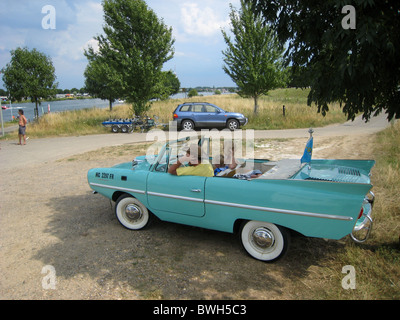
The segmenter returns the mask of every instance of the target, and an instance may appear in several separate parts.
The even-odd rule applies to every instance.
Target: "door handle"
[[[192,189],[189,191],[199,193],[201,192],[201,189]]]

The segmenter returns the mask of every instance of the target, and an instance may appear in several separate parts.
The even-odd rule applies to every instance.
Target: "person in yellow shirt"
[[[178,159],[176,164],[172,164],[168,169],[168,173],[179,176],[188,175],[211,177],[215,176],[214,175],[214,171],[212,165],[209,163],[202,163],[201,154],[201,148],[196,145],[188,149],[185,156],[183,156]],[[188,167],[181,167],[181,165],[186,162],[190,163]],[[192,149],[198,152],[192,152],[196,154],[190,154]]]

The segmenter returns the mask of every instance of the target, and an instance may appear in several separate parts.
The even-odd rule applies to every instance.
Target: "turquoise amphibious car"
[[[283,256],[288,249],[291,231],[295,231],[308,237],[316,237],[330,239],[340,239],[348,235],[357,242],[364,242],[368,237],[372,228],[372,209],[375,195],[371,192],[370,171],[375,162],[371,160],[313,160],[303,163],[298,159],[283,160],[275,162],[257,159],[242,159],[241,166],[236,169],[236,176],[242,177],[247,169],[258,170],[262,174],[252,179],[240,179],[233,177],[176,176],[168,173],[168,167],[177,161],[178,156],[188,143],[189,137],[167,142],[155,157],[141,156],[132,162],[119,164],[109,168],[96,168],[88,171],[88,183],[94,191],[114,201],[116,215],[120,223],[125,227],[132,230],[138,230],[147,226],[153,215],[164,221],[233,233],[238,232],[243,246],[251,257],[264,261],[274,261]],[[198,143],[205,152],[209,152],[210,140],[199,138]]]

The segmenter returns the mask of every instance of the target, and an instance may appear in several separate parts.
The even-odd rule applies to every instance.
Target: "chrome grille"
[[[307,172],[308,176],[307,180],[312,180],[329,181],[338,182],[361,183],[365,183],[366,177],[361,173],[359,169],[355,168],[338,166],[320,166],[312,166],[311,170]]]
[[[339,174],[348,175],[361,176],[361,174],[359,170],[354,168],[342,167],[338,167],[338,172]]]

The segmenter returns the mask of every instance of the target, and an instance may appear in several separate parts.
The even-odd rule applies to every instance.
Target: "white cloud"
[[[97,53],[99,52],[99,42],[96,40],[92,38],[91,40],[87,41],[85,45],[80,48],[82,51],[87,50],[90,48],[92,48],[96,54]]]
[[[229,18],[225,16],[222,17],[218,15],[217,11],[208,6],[200,8],[197,3],[190,2],[183,5],[181,9],[181,19],[185,33],[192,35],[206,37],[214,36],[216,34],[220,33],[221,28],[226,27],[229,23]]]
[[[61,88],[80,87],[83,83],[83,72],[87,64],[87,60],[82,52],[90,45],[96,50],[97,45],[93,37],[102,33],[103,15],[102,0],[2,0],[2,19],[0,19],[0,33],[2,40],[0,47],[0,69],[10,60],[10,51],[20,46],[26,46],[30,49],[36,48],[52,58]],[[145,0],[148,4],[167,25],[172,27],[175,40],[175,57],[165,66],[180,71],[182,86],[193,86],[211,81],[217,83],[216,77],[222,78],[221,82],[227,81],[221,67],[221,51],[225,46],[220,29],[228,29],[229,17],[229,4],[238,5],[240,0]],[[48,4],[54,5],[56,12],[56,29],[43,29],[41,23],[45,16],[42,12],[42,7]],[[0,76],[0,89],[3,83]]]
[[[103,19],[102,14],[102,7],[100,3],[90,2],[82,2],[76,5],[76,22],[70,25],[64,30],[58,31],[56,37],[52,37],[50,43],[56,51],[56,55],[60,58],[64,58],[68,60],[79,60],[84,59],[83,51],[91,45],[96,49],[96,41],[92,38],[103,31],[101,27]]]

